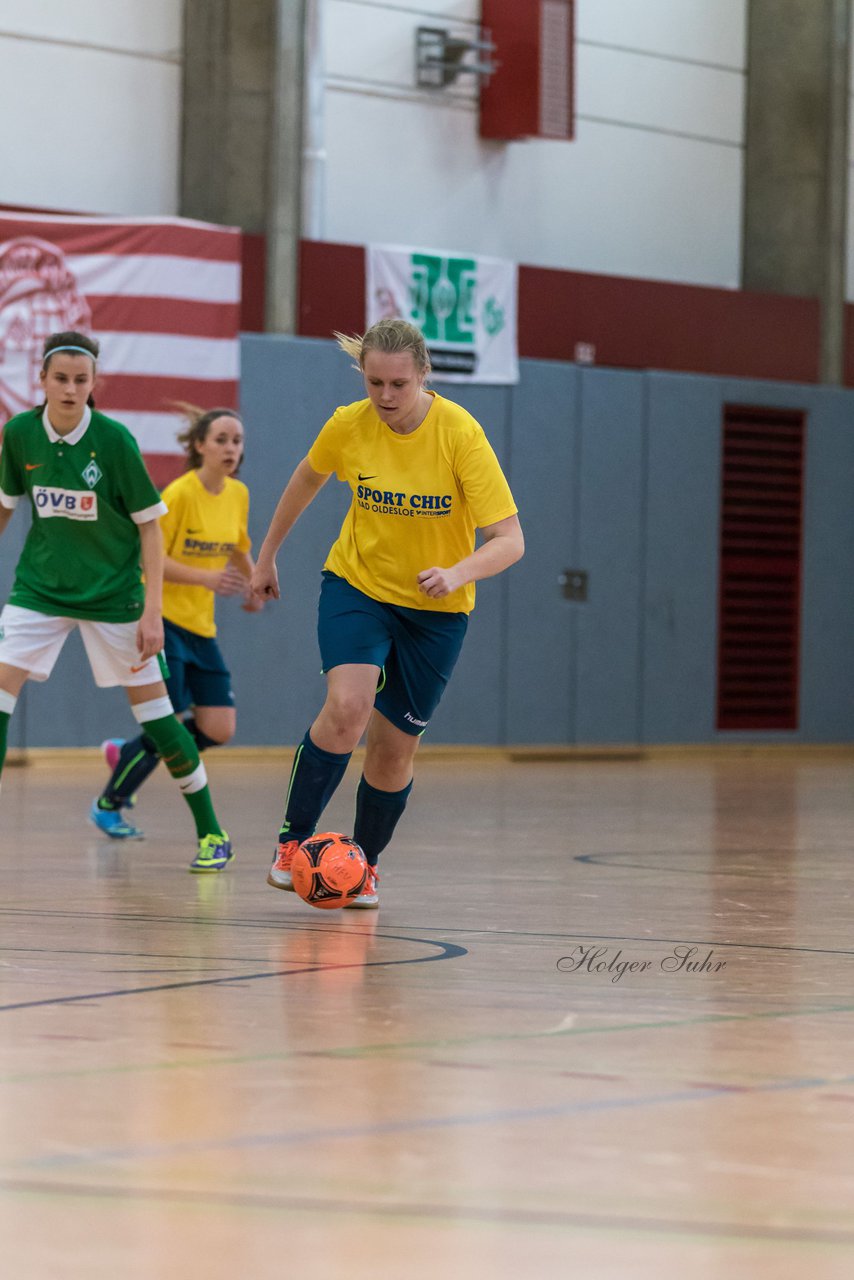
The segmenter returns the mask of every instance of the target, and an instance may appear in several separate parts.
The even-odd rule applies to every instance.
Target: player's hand
[[[464,585],[461,574],[453,568],[432,567],[419,573],[417,579],[419,590],[430,598],[442,598],[458,590],[460,586]]]
[[[256,565],[250,581],[250,588],[253,593],[264,600],[271,599],[280,599],[279,583],[277,570],[274,562],[266,564],[259,561]]]
[[[243,602],[241,605],[241,610],[251,613],[260,612],[266,603],[266,598],[259,597],[250,589],[245,591]]]
[[[164,632],[161,613],[157,612],[149,613],[144,612],[138,623],[136,634],[136,643],[140,658],[140,662],[144,662],[160,653],[164,645]]]
[[[211,588],[218,596],[232,596],[244,593],[247,588],[247,579],[234,565],[228,564],[221,570],[211,574]]]

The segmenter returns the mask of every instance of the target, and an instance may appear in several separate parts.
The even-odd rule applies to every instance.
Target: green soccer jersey
[[[138,620],[144,604],[138,525],[165,514],[166,508],[148,474],[135,439],[124,425],[88,408],[81,422],[69,435],[59,436],[39,408],[12,417],[4,429],[0,457],[0,504],[13,509],[24,495],[32,505],[32,521],[18,565],[9,603],[47,614],[115,623]]]

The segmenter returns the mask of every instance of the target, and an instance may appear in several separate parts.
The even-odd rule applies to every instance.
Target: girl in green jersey
[[[25,681],[48,679],[69,632],[78,627],[98,687],[125,686],[134,717],[157,747],[192,811],[197,829],[198,847],[190,869],[196,872],[221,871],[233,856],[230,842],[214,812],[203,765],[191,735],[175,716],[166,689],[160,656],[163,645],[162,613],[163,547],[158,518],[167,510],[148,475],[137,444],[126,427],[96,411],[92,395],[97,375],[98,342],[82,333],[71,331],[52,335],[45,341],[40,379],[46,397],[43,405],[13,417],[5,427],[0,462],[0,534],[22,498],[28,500],[33,515],[8,602],[0,615],[0,773],[5,759],[8,725]],[[124,823],[120,808],[108,809],[101,800],[98,827],[117,835]]]

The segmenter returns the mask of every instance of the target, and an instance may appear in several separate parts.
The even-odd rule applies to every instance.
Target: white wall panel
[[[53,42],[73,41],[78,43],[143,52],[153,55],[178,55],[182,44],[183,0],[76,0],[0,0],[0,35],[37,38]]]
[[[612,48],[580,45],[577,49],[577,107],[579,116],[654,130],[687,133],[697,137],[742,145],[744,131],[744,76],[740,73],[671,60],[663,60]]]
[[[177,212],[180,133],[180,66],[171,62],[46,43],[0,38],[0,114],[5,121],[3,165],[0,169],[0,203],[73,211],[125,214],[171,214]]]
[[[324,25],[327,89],[325,108],[325,201],[320,238],[360,243],[390,242],[495,254],[531,264],[729,286],[738,282],[740,254],[746,0],[577,0],[576,142],[484,143],[477,133],[475,77],[466,76],[443,92],[418,91],[414,74],[414,39],[417,25],[445,25],[456,35],[471,35],[481,6],[457,0],[324,0]]]
[[[424,19],[423,25],[445,25],[439,19],[479,21],[481,9],[480,0],[332,0],[335,5],[348,5],[355,8],[379,10],[387,14],[395,11],[408,14],[419,19],[419,23]]]
[[[581,122],[576,143],[536,142],[520,146],[482,145],[476,137],[473,114],[453,110],[425,112],[417,103],[396,102],[394,135],[388,135],[388,103],[343,92],[329,94],[327,106],[327,142],[330,196],[326,213],[326,238],[336,241],[400,243],[494,254],[535,265],[730,286],[739,281],[741,152],[659,133],[646,134],[613,126]]]
[[[848,301],[854,301],[854,58],[852,58],[849,68],[849,98],[848,135],[849,157],[848,178],[847,233],[846,292],[845,296]],[[851,0],[850,11],[851,28],[854,32],[854,0]]]
[[[560,144],[539,143],[510,176],[509,186],[516,191],[543,190],[541,178],[532,171],[546,165],[554,176],[545,196],[527,202],[516,200],[511,222],[511,238],[522,245],[523,261],[587,271],[729,287],[737,286],[740,273],[742,155],[738,149],[707,146],[664,134],[636,135],[622,128],[581,122],[571,158],[557,154],[550,158],[535,155],[538,149],[558,148]]]
[[[576,0],[577,36],[580,42],[593,41],[641,50],[649,53],[744,70],[746,64],[746,26],[747,0]]]
[[[419,6],[387,3],[382,0],[327,0],[324,10],[323,38],[325,49],[326,74],[332,81],[343,80],[372,87],[422,93],[428,98],[433,92],[416,90],[415,49],[417,27],[442,27],[455,37],[471,39],[477,34],[474,21],[463,21],[457,12],[475,8],[471,3],[452,5],[435,0],[435,13]],[[464,73],[456,84],[443,91],[441,96],[462,96],[472,100],[476,94],[476,77]]]
[[[854,149],[854,102],[854,97],[849,102],[849,152],[847,206],[846,239],[846,299],[854,302]]]

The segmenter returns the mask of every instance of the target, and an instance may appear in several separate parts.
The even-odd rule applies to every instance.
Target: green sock
[[[192,812],[195,822],[197,835],[200,839],[209,834],[225,834],[222,827],[219,823],[215,813],[209,788],[206,784],[202,789],[185,795],[186,800]]]
[[[200,839],[209,834],[225,834],[215,814],[206,777],[206,773],[193,737],[178,718],[173,714],[160,718],[146,721],[141,724],[142,731],[153,741],[160,757],[179,786],[195,820],[197,834]]]
[[[2,775],[3,764],[5,759],[7,744],[7,734],[11,713],[0,711],[0,775]]]

